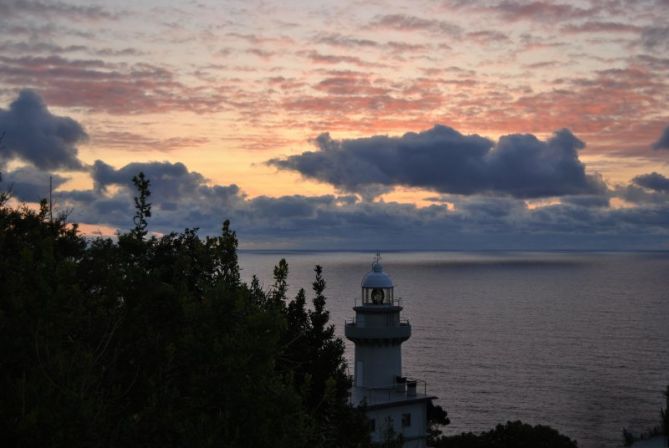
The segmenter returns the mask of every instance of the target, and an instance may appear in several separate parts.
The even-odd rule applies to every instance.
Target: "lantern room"
[[[394,290],[391,278],[383,271],[383,267],[380,261],[380,257],[377,253],[376,259],[372,266],[372,270],[365,275],[361,283],[362,289],[362,305],[368,305],[372,306],[377,305],[393,305],[394,301]]]

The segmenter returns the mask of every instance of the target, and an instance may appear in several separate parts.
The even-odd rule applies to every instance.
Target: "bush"
[[[577,448],[576,442],[561,434],[554,429],[543,425],[532,426],[518,421],[497,425],[495,429],[478,434],[471,433],[464,433],[452,436],[444,436],[435,441],[433,446],[439,448],[565,448]]]

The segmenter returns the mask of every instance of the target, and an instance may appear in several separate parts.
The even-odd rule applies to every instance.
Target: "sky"
[[[151,183],[153,213],[148,228],[158,235],[198,227],[201,235],[218,234],[223,219],[230,219],[244,249],[461,250],[604,250],[669,249],[669,0],[567,0],[257,1],[98,1],[0,0],[0,155],[1,189],[12,191],[12,204],[32,204],[49,195],[49,177],[53,178],[55,211],[68,214],[86,235],[111,235],[133,227],[133,176],[144,171]]]

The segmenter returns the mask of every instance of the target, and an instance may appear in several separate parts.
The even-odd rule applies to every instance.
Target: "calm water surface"
[[[446,429],[447,434],[491,429],[496,423],[519,419],[531,424],[549,424],[586,448],[622,446],[622,427],[640,431],[657,424],[664,401],[662,392],[669,383],[669,253],[448,253],[384,253],[383,266],[395,282],[395,296],[403,297],[403,317],[412,321],[413,337],[403,345],[404,374],[427,380],[428,389],[448,412],[452,423]],[[259,253],[241,252],[240,261],[246,281],[255,273],[267,289],[272,285],[272,268],[282,256],[288,260],[290,271],[289,280],[292,295],[301,287],[310,288],[315,263],[323,266],[327,284],[328,307],[338,335],[343,337],[343,321],[353,316],[353,300],[360,295],[360,279],[369,270],[373,256],[368,253]],[[349,361],[354,346],[346,340]]]

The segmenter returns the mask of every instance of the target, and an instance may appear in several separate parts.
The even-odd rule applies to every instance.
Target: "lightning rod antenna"
[[[49,207],[50,219],[50,223],[53,223],[53,207],[52,192],[53,188],[52,183],[52,176],[50,176],[49,193]]]

